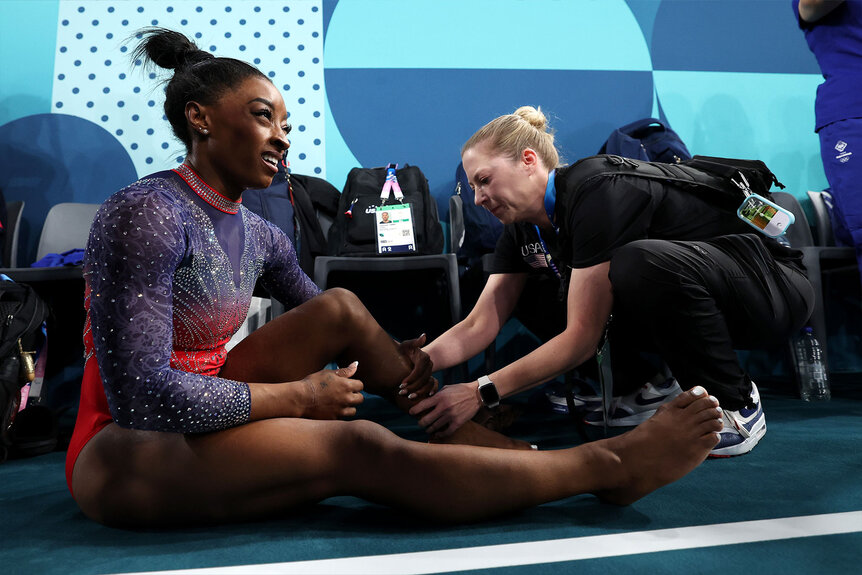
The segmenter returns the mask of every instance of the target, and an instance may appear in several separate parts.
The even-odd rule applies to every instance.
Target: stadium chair
[[[6,238],[3,252],[2,263],[4,267],[13,268],[17,266],[18,242],[20,231],[20,225],[23,213],[25,201],[11,201],[6,203],[7,214],[6,233]]]
[[[812,199],[817,225],[818,244],[815,244],[807,218],[797,198],[787,192],[774,192],[773,196],[777,204],[792,212],[796,218],[796,223],[787,230],[787,238],[791,246],[803,252],[803,264],[815,293],[814,309],[809,323],[819,341],[828,365],[828,332],[825,316],[823,285],[824,274],[841,269],[856,269],[855,248],[834,246],[829,218],[818,192],[808,192],[809,197],[817,193]],[[833,245],[825,244],[829,240]]]

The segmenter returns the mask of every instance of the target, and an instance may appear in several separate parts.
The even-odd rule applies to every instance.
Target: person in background
[[[810,49],[815,56],[824,77],[824,82],[818,87],[815,102],[815,132],[819,134],[822,162],[832,198],[833,231],[838,242],[855,247],[857,260],[862,271],[862,190],[859,183],[862,179],[862,3],[857,0],[793,0],[792,5]]]
[[[246,520],[279,515],[335,495],[354,495],[438,521],[473,521],[581,493],[594,493],[606,501],[625,505],[684,475],[701,463],[718,440],[721,408],[702,386],[682,395],[642,427],[618,437],[562,450],[544,452],[406,441],[372,421],[353,420],[364,389],[390,398],[405,411],[436,388],[418,341],[399,346],[382,330],[355,296],[344,290],[319,291],[299,267],[294,250],[284,232],[241,206],[243,189],[267,187],[289,145],[285,102],[271,81],[257,69],[239,60],[212,57],[177,32],[156,28],[143,31],[135,57],[175,71],[166,88],[165,114],[189,154],[177,169],[152,174],[114,194],[102,205],[93,222],[84,260],[86,364],[78,419],[67,457],[67,481],[77,504],[88,517],[106,524],[136,527]],[[289,309],[226,352],[224,345],[244,320],[257,280]],[[333,360],[346,368],[320,370]]]
[[[808,320],[813,304],[813,289],[803,273],[801,253],[755,233],[732,212],[718,207],[685,189],[650,180],[638,180],[638,186],[621,177],[610,186],[605,179],[581,185],[560,162],[544,113],[527,105],[482,127],[462,146],[462,162],[477,202],[505,224],[486,286],[468,317],[424,347],[437,369],[459,364],[479,353],[494,340],[521,295],[528,275],[556,276],[566,303],[565,329],[526,356],[475,381],[449,385],[410,409],[427,431],[444,435],[474,417],[482,406],[495,410],[499,400],[551,380],[592,358],[613,313],[610,331],[612,365],[641,373],[624,378],[614,377],[615,398],[609,414],[609,425],[635,425],[647,419],[661,404],[696,384],[708,387],[722,404],[724,422],[720,442],[710,453],[714,456],[740,455],[751,451],[765,433],[766,423],[757,388],[740,366],[735,351],[782,343]],[[628,365],[637,351],[656,352],[675,377],[666,379],[656,366],[634,370]],[[587,422],[602,424],[602,411],[588,413]]]

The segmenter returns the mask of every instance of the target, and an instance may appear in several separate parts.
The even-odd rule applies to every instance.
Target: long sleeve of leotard
[[[274,224],[250,214],[258,222],[249,227],[261,226],[260,236],[267,238],[266,244],[268,250],[264,257],[264,266],[259,280],[272,297],[276,298],[288,309],[298,306],[321,292],[317,285],[309,278],[301,268],[294,247],[283,231]]]
[[[203,432],[227,428],[249,421],[250,396],[248,384],[173,368],[171,364],[174,341],[173,313],[175,290],[183,288],[186,308],[200,302],[200,313],[188,313],[184,332],[203,339],[214,331],[212,310],[207,307],[208,298],[220,295],[206,292],[219,289],[218,259],[206,251],[207,238],[203,237],[197,250],[193,244],[195,219],[189,213],[188,205],[178,201],[170,183],[161,178],[136,183],[108,199],[96,215],[86,251],[84,272],[89,303],[88,333],[98,363],[112,417],[118,425],[129,428],[176,432]],[[211,282],[197,286],[189,280],[195,273]]]

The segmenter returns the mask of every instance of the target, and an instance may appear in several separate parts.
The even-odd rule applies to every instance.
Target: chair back
[[[795,217],[795,223],[789,226],[786,233],[786,237],[792,247],[797,248],[808,247],[814,245],[812,233],[805,213],[796,197],[790,193],[784,192],[773,192],[772,196],[775,203],[791,212]]]
[[[2,256],[2,266],[10,268],[17,267],[18,242],[20,233],[20,224],[25,204],[21,199],[17,201],[11,201],[6,203],[7,213],[6,242],[5,243]]]
[[[355,293],[380,325],[396,339],[409,339],[424,331],[431,341],[461,320],[461,306],[458,267],[456,256],[450,253],[425,255],[373,257],[333,256],[321,256],[315,259],[313,280],[323,290],[341,286]]]
[[[324,211],[316,208],[315,210],[315,214],[319,223],[324,238],[328,240],[329,231],[332,226],[334,222],[334,217],[328,214]]]
[[[822,246],[834,246],[835,244],[832,228],[832,224],[827,207],[824,195],[824,192],[816,191],[808,191],[807,194],[810,200],[815,218],[815,229],[817,237],[817,245]]]
[[[463,200],[461,196],[457,194],[449,197],[449,230],[450,234],[449,253],[457,253],[463,244],[465,236],[465,228],[463,208]]]
[[[60,203],[51,208],[46,217],[41,234],[37,252],[37,261],[41,259],[48,254],[55,253],[59,254],[72,249],[85,248],[92,222],[100,204],[78,203]]]

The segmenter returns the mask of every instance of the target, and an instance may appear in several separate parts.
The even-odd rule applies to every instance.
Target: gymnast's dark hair
[[[226,91],[241,84],[247,77],[258,76],[269,79],[255,67],[245,62],[231,58],[216,57],[198,47],[183,34],[161,27],[148,27],[138,31],[134,37],[141,39],[132,54],[133,61],[150,62],[159,67],[174,70],[173,77],[166,83],[164,111],[176,137],[185,144],[187,151],[191,151],[192,138],[185,115],[186,104],[191,100],[206,105],[214,103]]]

